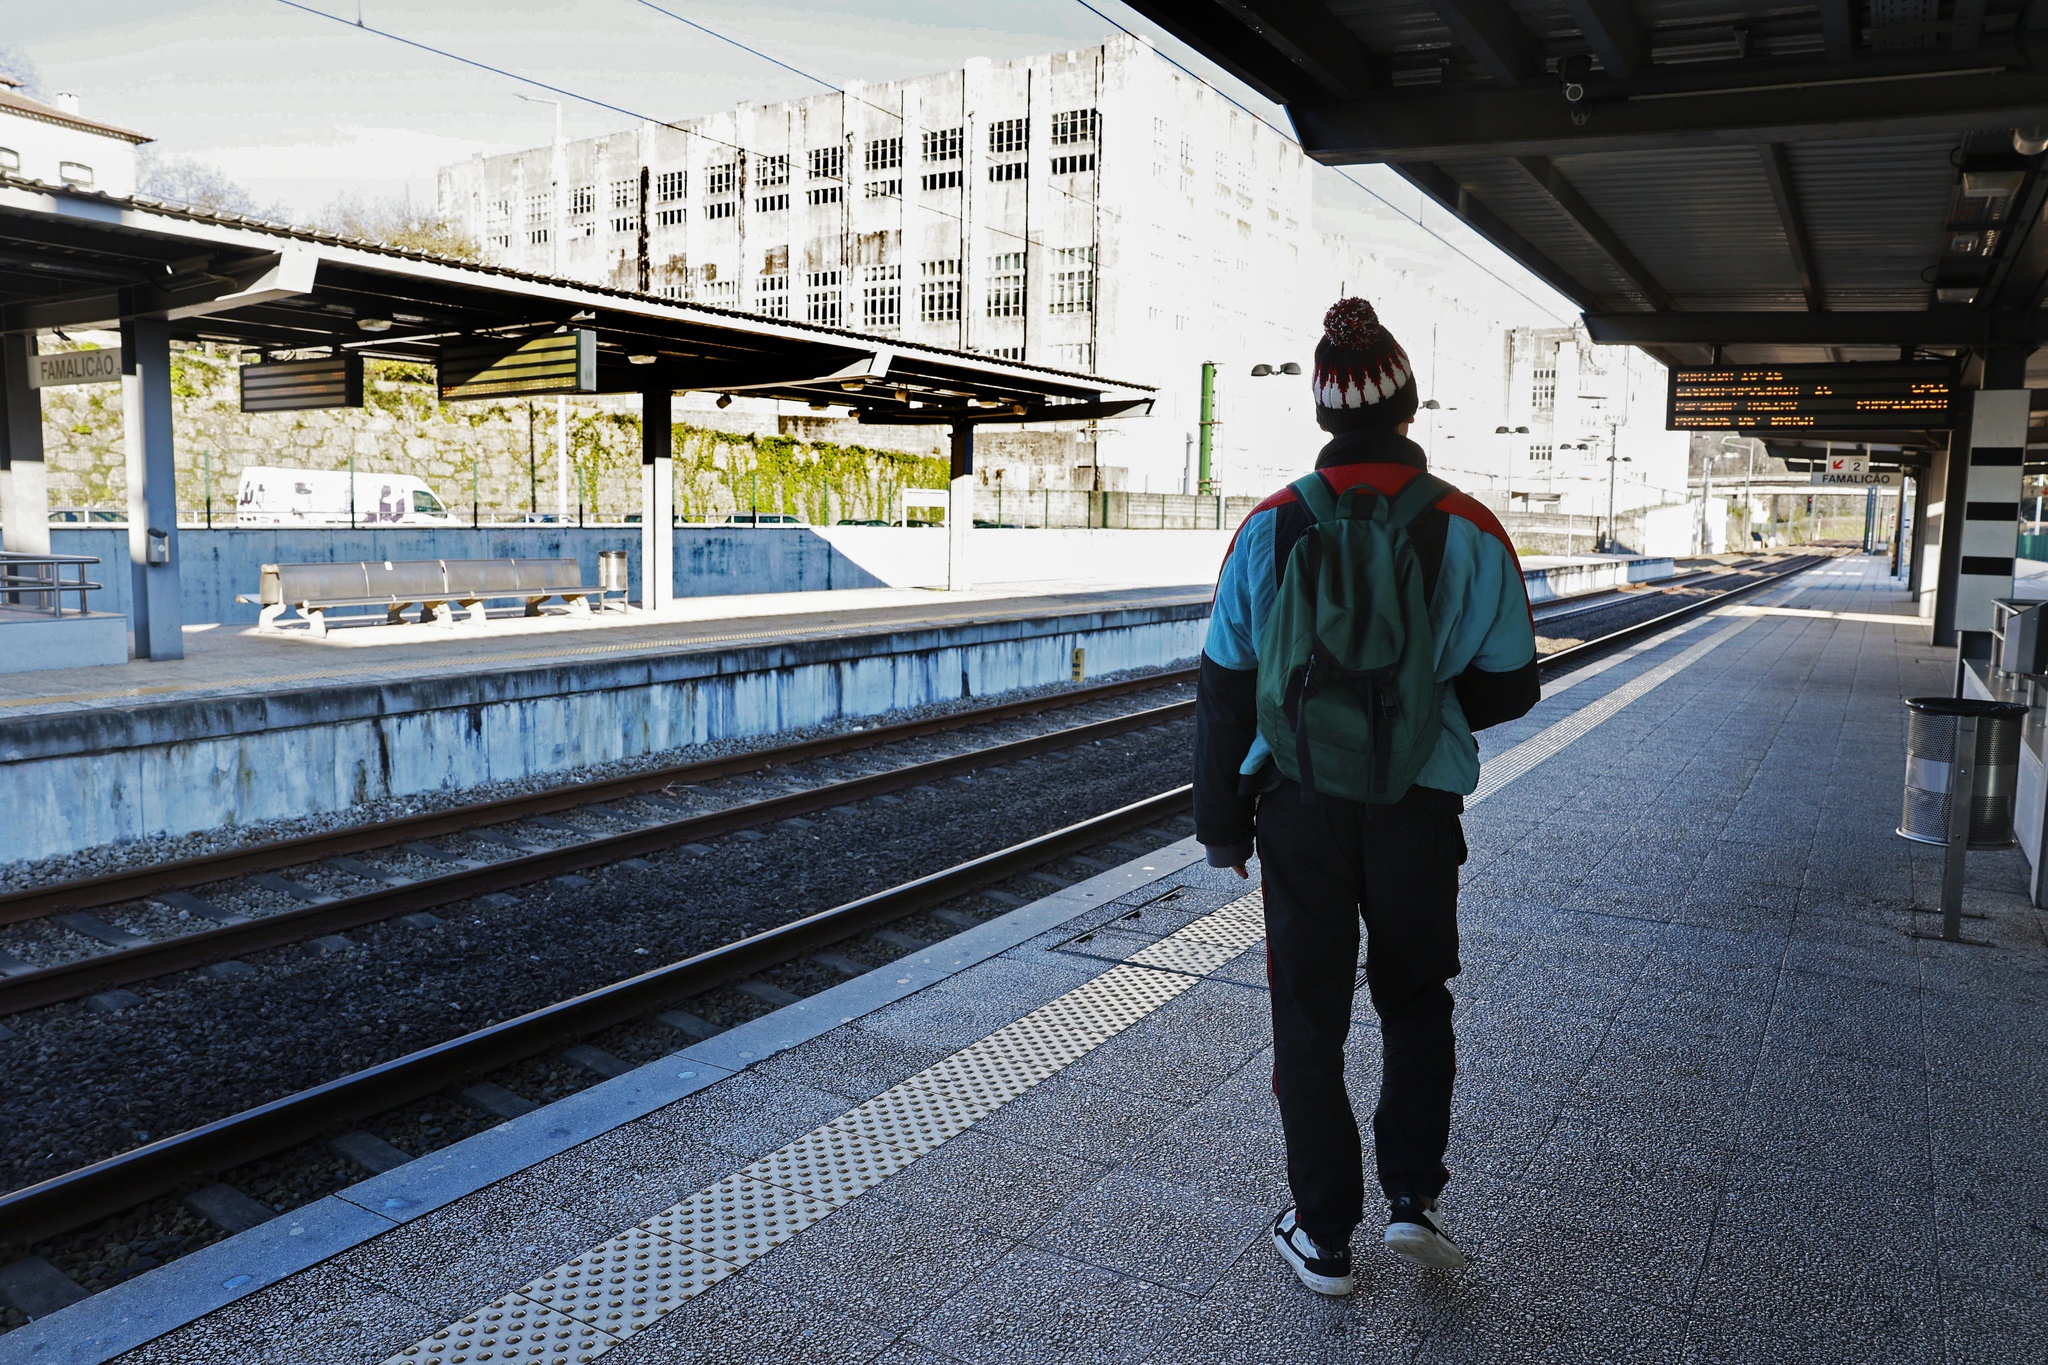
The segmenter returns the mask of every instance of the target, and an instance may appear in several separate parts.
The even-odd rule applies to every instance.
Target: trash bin
[[[1950,776],[1956,755],[1959,726],[1966,718],[1975,720],[1975,761],[1973,768],[1968,847],[1975,849],[2003,848],[2012,844],[2018,758],[2026,706],[2020,703],[1949,697],[1908,698],[1910,716],[1902,817],[1897,834],[1914,841],[1940,845],[1949,843]]]
[[[599,586],[606,595],[616,592],[622,596],[629,592],[629,556],[626,550],[604,550],[599,552]]]

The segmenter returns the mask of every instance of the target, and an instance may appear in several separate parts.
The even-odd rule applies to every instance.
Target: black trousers
[[[1286,782],[1262,797],[1256,821],[1268,936],[1277,1093],[1299,1225],[1322,1247],[1344,1247],[1363,1216],[1364,1184],[1360,1135],[1345,1084],[1343,1055],[1353,1009],[1361,918],[1366,929],[1369,995],[1380,1020],[1384,1072],[1372,1124],[1379,1182],[1387,1196],[1437,1197],[1449,1177],[1444,1164],[1455,1070],[1452,997],[1445,983],[1460,972],[1456,912],[1458,869],[1467,855],[1459,819],[1463,799],[1449,793],[1414,787],[1400,803],[1376,807],[1322,796],[1305,803],[1297,784]]]

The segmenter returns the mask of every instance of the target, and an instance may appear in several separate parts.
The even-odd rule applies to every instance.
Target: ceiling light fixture
[[[629,364],[640,366],[651,365],[657,362],[658,357],[653,354],[628,354],[627,359]]]
[[[365,317],[357,319],[356,326],[362,331],[368,333],[382,333],[391,330],[392,324],[390,319]]]

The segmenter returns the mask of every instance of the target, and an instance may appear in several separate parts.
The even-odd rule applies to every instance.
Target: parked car
[[[737,513],[725,518],[721,524],[728,526],[789,527],[800,527],[809,525],[801,517],[789,514],[763,513]]]
[[[433,526],[453,524],[454,520],[430,487],[414,475],[310,470],[252,466],[240,472],[236,521],[240,526]]]

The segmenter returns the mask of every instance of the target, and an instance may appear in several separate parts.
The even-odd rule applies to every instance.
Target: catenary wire
[[[742,154],[765,159],[767,154],[695,129],[501,67],[302,3],[298,0],[274,0],[280,5],[461,64],[556,94],[639,121],[663,127]],[[989,224],[981,225],[987,232],[1048,251],[1060,250],[1039,240]],[[918,201],[915,207],[959,224],[964,233],[971,226],[964,216]],[[835,177],[821,177],[848,188],[855,182],[843,175]]]

